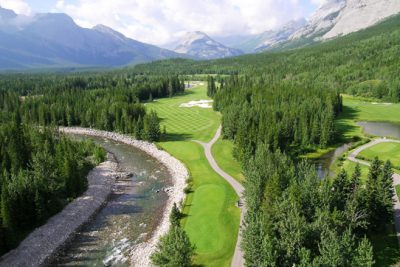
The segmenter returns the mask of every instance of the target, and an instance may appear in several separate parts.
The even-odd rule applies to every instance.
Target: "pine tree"
[[[353,191],[353,193],[357,190],[359,186],[361,181],[360,182],[361,176],[361,168],[359,164],[357,164],[351,178],[351,187]]]
[[[188,237],[184,230],[180,227],[172,226],[169,231],[165,236],[161,237],[155,252],[151,255],[151,259],[153,263],[157,266],[174,267],[188,267],[192,265],[192,257],[194,256],[194,252],[195,248],[190,242]]]
[[[386,162],[384,165],[382,172],[382,186],[383,188],[387,193],[389,197],[393,198],[395,194],[393,186],[393,175],[394,173],[392,169],[392,165],[390,161],[386,161]]]
[[[176,204],[177,203],[174,203],[170,216],[170,221],[172,225],[173,226],[177,226],[179,227],[180,225],[181,213],[179,209]]]
[[[381,162],[378,157],[375,157],[371,164],[369,171],[369,175],[368,176],[369,182],[377,181],[379,177],[381,174]]]
[[[145,139],[151,142],[157,141],[160,139],[161,133],[159,119],[156,113],[157,112],[152,111],[144,117],[144,133]]]

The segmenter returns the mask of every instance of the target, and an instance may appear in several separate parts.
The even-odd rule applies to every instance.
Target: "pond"
[[[400,138],[400,124],[398,124],[387,122],[358,122],[357,125],[363,127],[363,132],[367,134],[381,137],[385,137]],[[314,161],[316,166],[317,171],[320,178],[323,178],[328,175],[334,175],[330,170],[332,165],[338,157],[342,154],[347,151],[352,144],[345,144],[339,147],[334,150],[327,153],[318,159]]]
[[[393,123],[387,122],[358,122],[357,125],[361,126],[363,129],[364,133],[371,135],[382,137],[387,137],[400,138],[400,124]]]
[[[129,253],[133,245],[145,241],[157,227],[163,213],[168,196],[162,189],[171,186],[170,176],[166,167],[150,156],[140,150],[130,146],[107,139],[101,138],[70,135],[76,139],[88,138],[101,145],[108,151],[113,154],[118,163],[118,170],[122,172],[133,173],[133,177],[126,177],[117,180],[109,201],[88,225],[84,227],[60,254],[57,260],[50,265],[63,266],[129,266]]]

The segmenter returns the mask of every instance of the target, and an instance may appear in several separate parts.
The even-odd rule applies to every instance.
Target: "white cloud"
[[[112,0],[79,0],[73,4],[69,4],[67,0],[59,0],[53,11],[64,12],[72,16],[79,25],[86,27],[91,27],[97,24],[103,24],[111,27],[130,37],[141,41],[160,45],[171,41],[183,32],[199,30],[212,35],[222,35],[252,33],[258,33],[278,26],[291,19],[304,16],[305,11],[299,0],[195,0]]]
[[[330,0],[311,0],[312,3],[318,6],[321,6],[329,1]]]
[[[30,15],[32,11],[29,5],[23,0],[0,0],[0,6],[7,9],[10,9],[14,11],[18,14]]]

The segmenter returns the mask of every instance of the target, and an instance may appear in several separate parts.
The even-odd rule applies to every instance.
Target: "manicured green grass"
[[[361,157],[369,161],[371,161],[377,156],[378,156],[380,160],[385,161],[390,160],[394,167],[399,168],[400,166],[400,143],[381,143],[374,146],[364,150],[359,154],[360,156]]]
[[[231,186],[221,177],[213,171],[204,154],[203,148],[191,140],[199,140],[205,142],[211,141],[220,123],[220,114],[210,109],[205,109],[197,107],[189,108],[181,108],[180,104],[195,100],[207,99],[205,85],[188,90],[184,95],[145,104],[147,108],[155,110],[162,120],[161,125],[167,126],[167,139],[157,144],[183,162],[189,169],[192,179],[192,193],[188,194],[182,212],[187,216],[183,219],[182,224],[191,241],[196,247],[195,263],[204,266],[230,266],[231,261],[236,243],[239,226],[240,211],[235,205],[238,198]]]
[[[354,173],[357,163],[351,161],[347,159],[346,160],[345,159],[339,167],[339,162],[336,162],[334,166],[331,168],[333,168],[333,172],[337,174],[342,169],[344,169],[348,174],[350,176]],[[361,165],[360,163],[361,175],[361,179],[362,181],[366,181],[369,171],[369,167],[364,165]]]
[[[335,123],[338,130],[343,136],[345,142],[349,140],[354,136],[363,136],[362,128],[356,124],[359,121],[382,121],[400,123],[400,104],[382,103],[374,102],[371,100],[352,97],[353,96],[343,95],[343,105],[344,103],[343,111],[338,118]]]
[[[233,156],[233,149],[234,145],[232,141],[228,140],[219,139],[212,148],[212,153],[219,166],[227,173],[241,183],[244,181],[243,171],[240,164]]]
[[[168,140],[177,141],[186,140],[184,141],[197,140],[205,142],[211,140],[217,129],[220,124],[220,114],[211,109],[207,109],[196,107],[189,108],[179,107],[182,104],[192,101],[205,100],[209,99],[206,95],[206,90],[205,85],[202,81],[202,86],[187,90],[184,95],[171,98],[157,100],[146,104],[147,109],[156,111],[161,120],[161,129],[165,124],[168,135]]]

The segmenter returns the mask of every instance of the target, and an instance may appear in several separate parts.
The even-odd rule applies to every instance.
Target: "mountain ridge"
[[[188,32],[181,40],[174,50],[175,52],[180,53],[187,54],[196,58],[203,59],[210,59],[223,58],[241,55],[243,52],[237,49],[230,48],[216,41],[203,32],[199,31],[193,32]]]
[[[21,69],[76,66],[86,67],[90,66],[107,67],[115,67],[148,62],[161,59],[187,57],[172,51],[131,39],[116,31],[104,25],[99,25],[89,29],[80,27],[68,15],[61,13],[41,13],[30,17],[16,14],[11,10],[0,8],[0,57],[2,61],[0,69]]]

